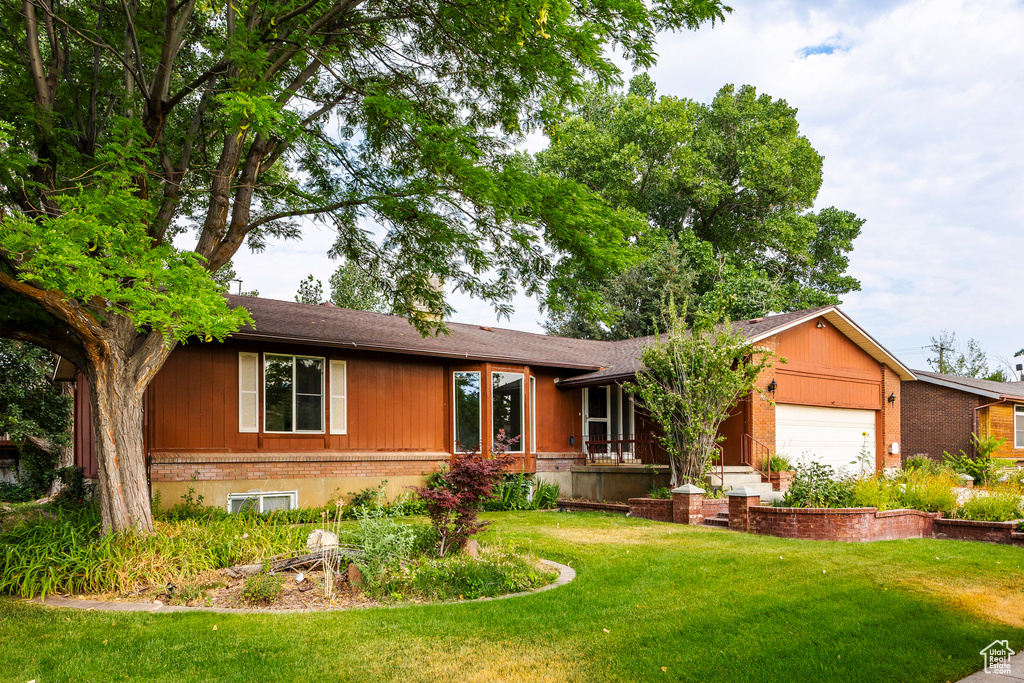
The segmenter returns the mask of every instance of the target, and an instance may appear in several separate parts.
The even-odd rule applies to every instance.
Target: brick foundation
[[[536,456],[536,472],[559,472],[561,471],[570,472],[573,466],[578,466],[585,465],[585,457],[580,453],[567,452],[563,453],[538,453]]]
[[[328,452],[324,453],[219,453],[213,454],[191,453],[153,453],[150,474],[151,482],[226,481],[344,477],[389,477],[425,475],[434,471],[451,457],[445,453],[399,452],[395,453],[363,453]]]

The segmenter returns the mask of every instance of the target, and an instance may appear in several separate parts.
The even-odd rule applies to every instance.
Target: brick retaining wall
[[[789,538],[851,542],[933,537],[933,520],[939,517],[939,513],[928,513],[915,510],[901,510],[879,511],[875,508],[779,508],[767,506],[755,506],[750,509],[750,532]]]
[[[994,522],[952,519],[936,519],[934,523],[934,538],[980,541],[1015,545],[1024,547],[1024,532],[1015,532],[1017,522]]]

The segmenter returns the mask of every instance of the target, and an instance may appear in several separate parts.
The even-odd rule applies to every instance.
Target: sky
[[[650,72],[661,93],[708,102],[723,84],[748,84],[797,108],[801,131],[824,158],[824,180],[816,206],[846,209],[867,220],[852,252],[849,273],[862,281],[862,291],[845,295],[842,310],[910,367],[926,369],[928,338],[948,329],[964,341],[973,336],[990,355],[1009,358],[1024,345],[1024,307],[1018,295],[1024,210],[1024,58],[1024,4],[1007,0],[886,2],[855,1],[730,0],[734,12],[715,27],[659,37],[659,64]],[[241,250],[234,262],[245,289],[258,289],[261,296],[291,300],[301,279],[311,273],[326,283],[336,264],[325,256],[334,239],[329,228],[310,226],[301,242],[274,243],[260,256]],[[543,318],[533,300],[518,296],[512,318],[498,320],[488,304],[456,294],[449,299],[457,311],[451,320],[540,332]],[[544,141],[532,138],[527,147],[536,150]]]

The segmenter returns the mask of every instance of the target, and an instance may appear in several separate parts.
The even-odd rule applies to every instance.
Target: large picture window
[[[492,436],[496,437],[499,431],[504,430],[507,442],[516,439],[509,452],[521,453],[524,449],[523,437],[524,375],[520,373],[500,372],[493,372],[491,376],[492,380]]]
[[[264,432],[324,432],[324,358],[265,354],[264,373]]]
[[[456,371],[454,375],[454,437],[456,450],[473,451],[479,449],[481,436],[481,373],[476,371]]]

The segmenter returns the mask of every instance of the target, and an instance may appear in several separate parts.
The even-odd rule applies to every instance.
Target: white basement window
[[[252,492],[228,494],[228,513],[235,513],[251,511],[262,513],[268,512],[290,510],[297,508],[297,491],[279,491],[271,492],[256,491]]]

